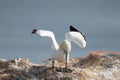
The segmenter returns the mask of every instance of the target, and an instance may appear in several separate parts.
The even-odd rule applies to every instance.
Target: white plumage
[[[53,49],[58,50],[59,48],[58,44],[56,40],[53,32],[52,31],[44,30],[37,30],[36,33],[37,34],[40,36],[45,37],[49,37],[52,41],[52,43]]]
[[[65,34],[65,38],[70,41],[72,41],[78,45],[82,48],[85,48],[86,46],[86,42],[83,36],[78,32],[75,32],[71,31],[73,32],[68,32]]]
[[[65,41],[64,39],[60,45],[59,46],[56,40],[53,32],[51,31],[45,30],[41,30],[33,29],[32,33],[35,33],[39,35],[40,36],[44,37],[48,37],[52,40],[53,50],[54,48],[54,53],[52,57],[53,60],[56,60],[64,62],[65,61],[66,62],[66,66],[65,66],[67,69],[67,63],[69,60],[69,53],[71,50],[71,43],[70,42],[72,41],[78,45],[82,48],[85,48],[86,47],[86,43],[85,36],[83,36],[81,32],[80,32],[76,29],[75,28],[70,26],[70,31],[65,34]]]
[[[63,40],[59,47],[59,49],[54,51],[54,55],[53,53],[52,58],[61,62],[65,62],[65,50],[68,54],[67,55],[67,63],[69,60],[69,53],[71,50],[71,45],[69,41],[67,40]]]

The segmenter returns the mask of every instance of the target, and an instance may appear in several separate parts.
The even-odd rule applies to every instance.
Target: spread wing
[[[53,47],[56,51],[59,47],[56,40],[53,32],[52,31],[44,30],[33,29],[32,33],[35,34],[37,34],[42,37],[49,37],[52,41]]]
[[[78,30],[72,26],[70,26],[70,32],[68,32],[65,34],[65,38],[70,41],[72,41],[78,45],[82,48],[85,48],[86,46],[86,40],[84,35]]]
[[[70,32],[79,32],[84,38],[86,41],[86,36],[81,32],[71,25],[69,28],[70,30]]]

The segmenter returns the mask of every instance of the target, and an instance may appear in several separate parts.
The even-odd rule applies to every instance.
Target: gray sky
[[[49,58],[50,56],[53,52],[51,48],[51,43],[50,39],[46,38],[42,38],[38,36],[34,35],[31,34],[32,29],[35,28],[41,29],[45,29],[53,31],[59,44],[64,39],[64,35],[69,29],[69,25],[73,25],[86,35],[87,39],[87,47],[84,49],[82,49],[76,45],[77,44],[72,43],[72,50],[70,54],[71,57],[78,56],[76,57],[83,56],[87,56],[90,51],[97,50],[101,50],[115,51],[120,52],[120,42],[119,44],[120,38],[120,0],[68,0],[18,0],[0,0],[0,54],[1,58],[11,59],[16,58],[22,57],[23,58],[30,58],[31,61],[36,62]]]

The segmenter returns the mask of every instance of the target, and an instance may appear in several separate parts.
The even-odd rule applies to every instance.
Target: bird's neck
[[[58,50],[59,48],[58,44],[55,38],[56,37],[51,37],[53,45],[52,45],[55,50]]]

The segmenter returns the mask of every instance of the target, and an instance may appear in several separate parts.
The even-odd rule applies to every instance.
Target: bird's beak
[[[32,34],[35,34],[37,31],[37,29],[33,29]]]

